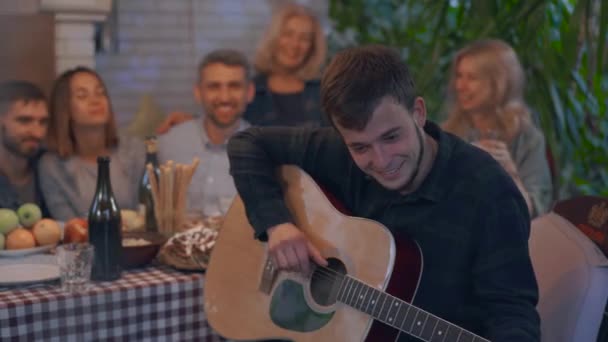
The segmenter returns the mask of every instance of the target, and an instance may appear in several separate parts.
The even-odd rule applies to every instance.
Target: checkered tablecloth
[[[120,280],[111,282],[93,283],[87,291],[81,294],[72,295],[61,291],[58,287],[14,290],[0,292],[0,341],[95,341],[99,340],[124,341],[221,341],[222,339],[208,326],[203,309],[203,290],[204,276],[198,272],[185,274],[166,267],[149,267],[144,269],[124,272]]]

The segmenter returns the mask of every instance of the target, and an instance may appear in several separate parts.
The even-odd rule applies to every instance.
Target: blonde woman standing
[[[254,78],[256,94],[245,115],[245,119],[255,125],[308,126],[320,126],[325,119],[320,108],[320,84],[319,79],[321,66],[326,57],[326,40],[318,18],[311,10],[303,6],[295,4],[289,4],[279,9],[274,15],[265,35],[262,39],[255,56],[254,65],[258,75]]]
[[[549,210],[552,199],[552,188],[551,177],[545,151],[545,143],[543,133],[532,123],[530,110],[523,99],[524,85],[524,72],[515,52],[508,44],[500,40],[488,39],[473,42],[459,51],[453,61],[448,91],[448,101],[447,106],[448,118],[443,124],[444,129],[474,144],[494,157],[503,167],[517,185],[526,201],[531,217],[535,217]]]

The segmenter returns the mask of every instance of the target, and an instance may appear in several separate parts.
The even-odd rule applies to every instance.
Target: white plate
[[[44,253],[56,246],[56,244],[52,245],[47,245],[24,249],[6,250],[0,250],[0,257],[20,257],[29,255],[33,254]],[[60,227],[61,231],[61,236],[60,240],[63,240],[63,236],[64,222],[60,221],[57,221]]]
[[[51,249],[57,245],[44,245],[46,246],[41,246],[33,248],[22,249],[8,250],[0,250],[0,257],[20,257],[30,255],[32,254],[43,253],[50,250]]]
[[[59,267],[57,265],[43,264],[13,264],[11,265],[0,265],[0,285],[10,285],[31,283],[59,279],[60,275]]]

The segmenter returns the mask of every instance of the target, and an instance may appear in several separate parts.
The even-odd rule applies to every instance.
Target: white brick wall
[[[55,40],[56,70],[57,76],[64,71],[77,65],[81,65],[89,67],[94,67],[95,62],[94,55],[93,28],[92,23],[82,22],[56,22],[55,31],[56,29]]]
[[[116,114],[120,125],[127,125],[137,111],[142,94],[150,94],[164,113],[174,110],[198,112],[199,110],[192,97],[192,86],[196,77],[196,66],[203,55],[216,48],[235,48],[252,57],[255,48],[270,18],[273,6],[285,2],[278,0],[114,0],[117,12],[117,32],[119,51],[96,56],[96,67],[107,84]],[[297,2],[310,6],[325,20],[328,8],[327,0],[302,0]]]

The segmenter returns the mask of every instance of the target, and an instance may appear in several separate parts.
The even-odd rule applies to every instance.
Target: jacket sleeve
[[[339,170],[348,164],[348,155],[345,147],[332,128],[312,129],[304,129],[280,127],[253,127],[232,137],[228,145],[228,152],[230,163],[230,171],[235,183],[236,188],[244,203],[249,221],[255,230],[255,236],[262,240],[267,239],[265,231],[269,228],[279,224],[292,221],[292,217],[283,200],[282,189],[275,175],[277,166],[288,164],[299,166],[316,180],[324,184],[330,183],[339,184],[341,180],[335,179],[336,175],[345,174]],[[326,172],[328,168],[332,168],[331,172]]]
[[[511,341],[540,341],[540,319],[536,309],[538,298],[538,289],[528,250],[528,241],[530,230],[530,222],[525,202],[514,185],[512,189],[497,195],[494,200],[488,203],[480,216],[478,236],[478,246],[473,269],[473,291],[486,318],[483,323],[487,336],[492,342]]]

